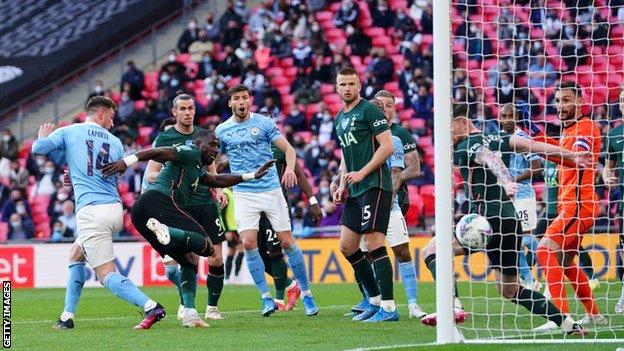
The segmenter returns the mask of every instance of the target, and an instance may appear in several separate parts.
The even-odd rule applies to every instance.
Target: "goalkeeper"
[[[470,119],[466,105],[459,105],[454,108],[452,129],[456,163],[460,170],[470,202],[470,213],[476,213],[486,217],[492,226],[493,234],[486,248],[486,254],[495,273],[497,289],[501,295],[514,303],[522,306],[533,313],[554,322],[566,333],[584,335],[585,331],[568,316],[566,316],[540,293],[523,287],[518,284],[518,252],[520,248],[522,229],[511,200],[514,196],[518,186],[512,179],[505,162],[509,162],[509,157],[512,152],[547,154],[552,161],[584,165],[586,155],[565,150],[560,148],[504,133],[496,134],[486,134],[476,128]],[[427,266],[435,278],[435,244],[431,243],[425,250],[424,255]],[[437,322],[436,314],[431,314],[422,319],[423,324],[435,326]],[[469,254],[456,243],[454,252],[458,255]]]

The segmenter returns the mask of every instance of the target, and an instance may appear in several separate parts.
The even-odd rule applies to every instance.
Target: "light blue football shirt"
[[[394,151],[393,153],[386,161],[388,168],[392,171],[393,167],[404,169],[405,168],[404,157],[404,147],[401,139],[395,136],[392,136]],[[393,198],[392,212],[397,210],[401,212],[397,194]]]
[[[113,176],[107,178],[103,177],[100,171],[102,165],[119,160],[123,157],[123,147],[120,140],[103,127],[90,122],[76,124],[58,129],[45,138],[36,141],[32,147],[32,153],[37,154],[47,154],[55,150],[64,150],[76,199],[76,211],[87,205],[122,203],[117,188],[117,177]]]
[[[217,126],[215,131],[220,141],[220,151],[228,156],[231,172],[239,174],[252,172],[273,158],[273,154],[271,150],[271,144],[282,137],[273,119],[257,113],[251,113],[249,118],[242,123],[236,122],[234,116]],[[264,192],[280,188],[279,176],[274,165],[265,176],[259,179],[243,182],[233,187],[235,192]]]
[[[518,153],[513,153],[510,157],[510,165],[509,170],[512,177],[516,177],[522,174],[531,167],[531,162],[534,160],[538,160],[542,159],[536,154]],[[535,193],[531,179],[526,179],[518,182],[519,187],[515,196],[516,199],[535,198]],[[513,135],[528,139],[532,139],[529,135],[520,129],[516,129]]]

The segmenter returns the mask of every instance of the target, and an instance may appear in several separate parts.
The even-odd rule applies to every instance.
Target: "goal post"
[[[601,174],[608,132],[624,122],[624,111],[619,113],[618,96],[624,85],[624,7],[614,8],[609,0],[433,0],[433,67],[434,101],[435,225],[436,249],[435,253],[437,334],[437,344],[462,343],[557,343],[624,343],[624,313],[616,313],[615,308],[624,284],[616,272],[616,260],[620,251],[618,236],[623,230],[615,219],[622,218],[624,184],[619,184],[619,198],[608,199],[613,194],[605,190]],[[592,296],[607,322],[586,327],[589,332],[586,337],[568,336],[558,328],[547,331],[539,329],[546,320],[529,312],[533,307],[501,296],[484,252],[464,257],[453,257],[453,240],[457,213],[455,191],[464,193],[456,184],[452,138],[452,103],[469,104],[470,118],[483,133],[498,133],[500,114],[503,106],[509,104],[526,119],[534,120],[541,130],[557,138],[565,132],[555,106],[555,89],[562,82],[576,82],[584,99],[579,110],[599,127],[601,147],[586,146],[600,156],[600,162],[594,168],[600,213],[594,216],[595,222],[581,238],[581,243],[593,263],[594,273],[583,273],[600,287],[592,286]],[[562,265],[562,282],[567,294],[566,314],[576,321],[580,321],[591,311],[578,287],[588,283],[571,278]],[[522,253],[532,255],[535,263],[527,266],[536,283],[521,282],[526,289],[549,295],[543,288],[549,285],[545,276],[552,266],[540,267],[545,255],[537,259],[535,239],[532,249],[527,243],[522,246]],[[548,181],[545,169],[540,175],[531,174],[530,184],[534,191],[536,219],[545,218],[549,213]],[[470,317],[463,325],[456,326],[454,320],[454,281],[456,272],[461,300]],[[530,127],[519,122],[521,133],[531,134]],[[557,307],[562,306],[560,299],[547,298]],[[520,204],[513,199],[517,219]],[[579,140],[580,145],[595,145],[586,140]],[[619,209],[614,209],[613,201],[621,201]],[[576,211],[573,217],[579,220],[583,215]],[[577,255],[576,264],[585,271]],[[552,283],[556,290],[561,284]],[[499,214],[500,222],[506,216]],[[547,162],[541,159],[544,169]],[[619,142],[624,141],[624,131]],[[520,154],[515,149],[509,153]]]
[[[452,64],[451,53],[451,0],[434,1],[433,10],[433,34],[434,40],[433,47],[434,69],[434,99],[435,113],[434,126],[435,152],[434,156],[435,170],[435,233],[448,233],[449,225],[453,223],[452,167],[451,118],[451,95],[452,91],[451,80]],[[446,235],[436,235],[437,278],[436,285],[436,309],[438,321],[437,334],[437,343],[443,344],[458,342],[455,332],[453,312],[453,269],[452,236]]]

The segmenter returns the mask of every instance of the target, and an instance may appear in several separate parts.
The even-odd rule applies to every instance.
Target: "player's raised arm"
[[[259,168],[253,173],[239,174],[221,174],[217,175],[215,174],[205,173],[200,180],[200,183],[206,185],[210,187],[215,187],[224,188],[233,186],[242,182],[261,178],[268,173],[269,169],[274,165],[276,160],[274,159],[267,162]]]
[[[570,167],[587,167],[591,162],[591,154],[588,152],[576,152],[565,149],[561,147],[516,136],[511,136],[509,142],[510,146],[519,152],[524,153],[535,153],[555,163]]]
[[[115,162],[104,165],[102,171],[103,176],[107,177],[118,173],[123,174],[128,167],[138,162],[151,160],[155,160],[161,163],[168,161],[176,161],[178,153],[177,148],[169,147],[158,147],[139,151],[135,154],[129,155]]]
[[[482,145],[479,146],[475,152],[475,162],[483,166],[486,166],[496,177],[499,183],[505,190],[508,196],[512,197],[515,195],[518,185],[514,182],[508,169],[501,158],[499,154],[493,152]]]
[[[32,153],[39,155],[44,155],[48,154],[53,151],[60,148],[63,144],[63,138],[62,134],[60,130],[54,133],[56,128],[54,124],[50,123],[45,123],[40,126],[38,133],[38,139],[33,143],[32,148]]]
[[[318,224],[323,218],[323,213],[313,192],[312,186],[311,186],[307,177],[297,161],[295,164],[295,175],[296,173],[298,183],[301,189],[306,195],[309,200],[309,203],[311,207],[312,217],[314,222]]]
[[[297,185],[297,177],[295,173],[295,165],[297,162],[296,152],[290,143],[282,136],[278,139],[274,141],[274,145],[278,147],[285,154],[286,162],[286,168],[282,177],[282,182],[285,186],[289,188]]]

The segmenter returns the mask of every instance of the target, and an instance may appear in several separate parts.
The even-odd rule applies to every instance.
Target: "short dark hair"
[[[195,101],[194,97],[190,95],[185,93],[183,90],[180,90],[176,92],[176,96],[173,100],[173,107],[176,108],[177,106],[177,102],[183,100],[193,100],[193,102]]]
[[[394,100],[395,98],[394,94],[391,92],[387,90],[379,90],[374,96],[374,98],[382,97],[385,98],[390,98]]]
[[[159,127],[159,131],[162,132],[164,131],[167,126],[176,124],[176,118],[174,117],[169,117],[162,121]]]
[[[228,100],[230,100],[234,94],[241,92],[246,92],[249,94],[251,94],[250,89],[246,86],[243,84],[237,84],[230,88],[227,93],[228,95]]]
[[[577,83],[573,81],[564,81],[566,82],[562,82],[557,86],[556,91],[571,90],[573,91],[576,97],[582,97],[582,90],[580,86]]]
[[[206,140],[211,136],[215,136],[216,134],[212,131],[207,130],[202,128],[195,134],[194,140],[198,140],[202,141]]]
[[[378,107],[383,111],[384,110],[384,106],[382,102],[378,99],[377,98],[373,98],[368,101],[374,104]]]
[[[110,108],[116,110],[118,105],[111,99],[107,97],[103,96],[95,96],[90,98],[87,102],[85,106],[85,110],[88,114],[94,112],[99,108]]]
[[[458,103],[453,106],[453,110],[452,113],[453,119],[458,118],[464,117],[465,118],[469,118],[469,109],[467,104],[463,103]]]
[[[346,76],[353,75],[359,76],[358,72],[353,68],[351,67],[344,67],[346,68],[342,68],[338,73],[338,75]]]

